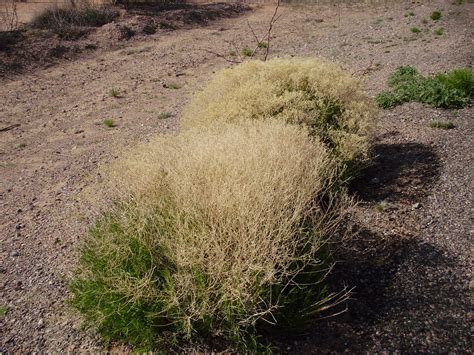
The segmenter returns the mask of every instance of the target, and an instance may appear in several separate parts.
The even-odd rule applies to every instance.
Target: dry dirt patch
[[[81,191],[95,178],[97,166],[117,158],[124,147],[131,146],[158,132],[178,131],[180,112],[190,94],[205,84],[214,70],[229,64],[205,50],[227,53],[235,43],[241,48],[254,42],[246,20],[258,31],[263,31],[273,9],[264,7],[241,17],[217,20],[206,27],[184,28],[126,42],[122,48],[111,47],[71,61],[60,60],[56,65],[3,79],[0,88],[0,129],[14,125],[20,125],[0,133],[0,168],[1,302],[5,315],[1,319],[1,350],[6,352],[33,351],[97,351],[104,348],[93,334],[80,330],[80,319],[63,305],[68,295],[67,283],[76,261],[75,249],[90,220],[91,213],[80,202]],[[473,107],[457,111],[436,110],[419,104],[407,104],[382,113],[378,133],[376,164],[353,190],[361,202],[353,222],[360,243],[340,255],[350,255],[336,272],[337,280],[357,287],[348,312],[340,319],[318,322],[310,329],[298,334],[281,334],[274,339],[282,352],[316,353],[347,350],[351,352],[392,350],[440,352],[447,351],[469,352],[470,346],[469,282],[472,258],[469,252],[472,224],[468,213],[472,207],[472,177],[468,167],[472,165]],[[284,13],[276,28],[272,56],[320,56],[337,62],[365,78],[369,92],[374,94],[385,88],[387,75],[400,65],[413,65],[425,74],[472,65],[472,4],[455,5],[441,0],[422,5],[397,5],[342,8],[340,16],[337,7],[283,7]],[[458,128],[448,131],[434,130],[428,126],[431,119],[452,120]],[[423,21],[436,9],[442,9],[444,16],[440,21],[424,26]],[[418,35],[409,31],[414,25],[429,30]],[[117,87],[122,97],[112,97],[108,92]],[[444,36],[435,36],[434,29],[445,28]],[[102,124],[107,119],[114,120],[114,128]],[[416,15],[404,17],[411,10]],[[384,200],[387,207],[377,207]]]

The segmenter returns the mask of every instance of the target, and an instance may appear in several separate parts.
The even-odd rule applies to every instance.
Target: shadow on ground
[[[368,202],[379,202],[383,200],[395,201],[404,199],[409,200],[418,200],[427,196],[440,175],[440,163],[437,155],[430,146],[418,143],[403,143],[399,144],[377,144],[374,149],[374,153],[375,159],[373,165],[366,169],[361,176],[361,177],[354,181],[350,188],[350,192],[362,200]]]
[[[304,354],[313,353],[337,353],[347,351],[353,353],[370,351],[375,346],[382,344],[387,350],[412,351],[430,351],[432,344],[426,344],[426,339],[435,338],[447,339],[441,333],[449,330],[449,326],[460,320],[452,313],[446,312],[449,295],[459,294],[459,290],[454,289],[451,271],[458,264],[458,260],[433,245],[416,241],[393,238],[386,240],[361,227],[354,248],[344,250],[339,257],[340,262],[329,277],[327,282],[337,289],[341,289],[347,285],[354,287],[351,298],[347,303],[348,310],[343,314],[324,320],[315,320],[301,333],[281,334],[273,341],[278,347],[279,352]],[[443,314],[443,324],[429,324],[435,315]],[[415,333],[414,338],[406,339],[406,334]],[[337,313],[342,307],[331,311]],[[439,344],[449,348],[450,344]],[[462,303],[457,311],[462,311]]]
[[[313,353],[366,352],[381,348],[390,351],[429,351],[459,346],[459,341],[468,342],[469,334],[449,334],[451,330],[467,329],[458,314],[469,308],[466,304],[468,288],[459,288],[463,281],[451,271],[459,267],[460,260],[445,251],[418,238],[416,230],[411,237],[399,235],[391,229],[394,225],[406,223],[401,215],[383,222],[383,235],[371,226],[370,208],[363,212],[369,215],[365,226],[348,222],[355,236],[335,253],[337,263],[327,281],[336,292],[346,286],[354,288],[350,299],[346,304],[331,310],[333,314],[347,307],[347,311],[335,317],[326,319],[316,319],[304,330],[297,333],[269,334],[267,338],[278,347],[277,352],[306,354]],[[390,144],[382,143],[375,146],[375,161],[350,188],[351,193],[370,207],[383,200],[393,201],[414,200],[420,201],[428,196],[440,175],[440,162],[437,155],[430,146],[417,143]],[[456,302],[452,301],[454,295],[460,295]],[[451,345],[445,340],[452,339]]]

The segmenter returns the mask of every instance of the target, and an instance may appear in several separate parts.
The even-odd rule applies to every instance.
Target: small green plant
[[[116,126],[115,122],[111,119],[107,119],[103,121],[103,124],[108,127],[111,128],[115,127]]]
[[[382,213],[388,210],[389,209],[389,205],[387,201],[383,201],[375,205],[375,207],[374,207],[376,211]]]
[[[440,36],[442,36],[444,33],[444,28],[440,28],[434,31],[435,35]]]
[[[411,32],[415,33],[419,33],[422,31],[417,27],[413,27],[412,29],[411,27]]]
[[[242,55],[246,57],[251,57],[253,55],[253,51],[248,47],[244,47],[242,50]]]
[[[376,96],[376,101],[379,106],[383,108],[390,108],[401,104],[405,102],[415,101],[429,104],[435,107],[448,108],[462,108],[469,102],[473,94],[474,83],[473,70],[469,68],[456,69],[444,74],[440,73],[432,77],[424,77],[414,68],[409,66],[400,67],[393,73],[389,77],[388,84],[391,90],[382,92]]]
[[[109,95],[112,97],[117,98],[121,97],[121,94],[119,89],[114,87],[112,87],[109,91]]]
[[[230,49],[229,54],[231,57],[236,57],[237,56],[237,52],[235,50],[231,50]]]
[[[450,121],[445,122],[439,121],[432,121],[429,126],[432,128],[444,129],[445,130],[453,129],[456,127],[454,123]]]
[[[175,83],[170,82],[172,83],[164,83],[163,86],[164,88],[176,90],[181,88],[182,87],[179,84]]]
[[[268,43],[264,41],[262,41],[258,43],[258,47],[260,48],[264,48],[264,49],[268,48]]]
[[[435,11],[430,15],[432,16],[430,16],[433,21],[437,21],[441,19],[442,15],[443,14],[439,11]]]
[[[20,143],[18,146],[19,149],[23,149],[28,145],[25,143]]]
[[[173,116],[172,113],[168,112],[163,112],[159,114],[158,117],[160,119],[165,119],[169,118]]]
[[[422,21],[423,24],[428,24],[428,20],[425,18],[423,18]]]
[[[2,305],[0,305],[0,317],[4,317],[8,312],[8,308],[6,306]]]
[[[411,17],[415,16],[415,13],[412,11],[411,11],[407,13],[406,12],[405,17]]]

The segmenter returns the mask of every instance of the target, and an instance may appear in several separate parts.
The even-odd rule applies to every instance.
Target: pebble
[[[380,182],[380,180],[376,177],[374,177],[374,178],[370,180],[370,184],[379,184]]]

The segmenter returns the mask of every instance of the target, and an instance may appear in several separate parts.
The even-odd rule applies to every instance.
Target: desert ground
[[[97,179],[98,167],[119,157],[123,151],[157,134],[179,131],[180,111],[193,93],[206,85],[215,70],[232,65],[228,60],[231,49],[255,45],[249,25],[258,33],[264,33],[275,7],[257,6],[232,16],[125,40],[116,39],[110,25],[98,29],[77,45],[94,49],[66,53],[51,60],[27,59],[22,69],[4,70],[0,79],[0,215],[1,257],[0,302],[2,306],[0,348],[1,353],[130,350],[118,343],[106,347],[92,330],[83,330],[80,316],[67,307],[68,283],[77,262],[77,247],[95,215],[84,201],[83,191]],[[474,113],[471,105],[459,110],[443,110],[411,102],[390,110],[381,110],[376,135],[374,164],[351,186],[351,193],[359,203],[350,222],[357,241],[340,252],[342,257],[331,277],[338,283],[354,287],[347,311],[337,317],[314,321],[314,326],[302,333],[268,334],[280,353],[312,353],[401,351],[406,352],[471,352],[472,241],[472,164]],[[472,65],[474,4],[435,0],[425,3],[389,2],[385,5],[331,6],[284,5],[274,29],[269,58],[290,56],[319,57],[336,62],[363,79],[369,93],[374,95],[386,88],[386,79],[400,65],[412,65],[426,75]],[[433,119],[454,121],[456,129],[441,130],[428,127]],[[436,22],[421,23],[435,10],[442,10],[443,18]],[[196,345],[193,351],[212,351],[212,345]],[[114,121],[114,128],[102,124],[107,118]],[[113,87],[121,94],[114,98],[109,94]],[[436,36],[433,31],[444,27],[444,35]],[[421,34],[410,31],[415,25],[422,29]],[[416,15],[405,16],[408,10]]]

